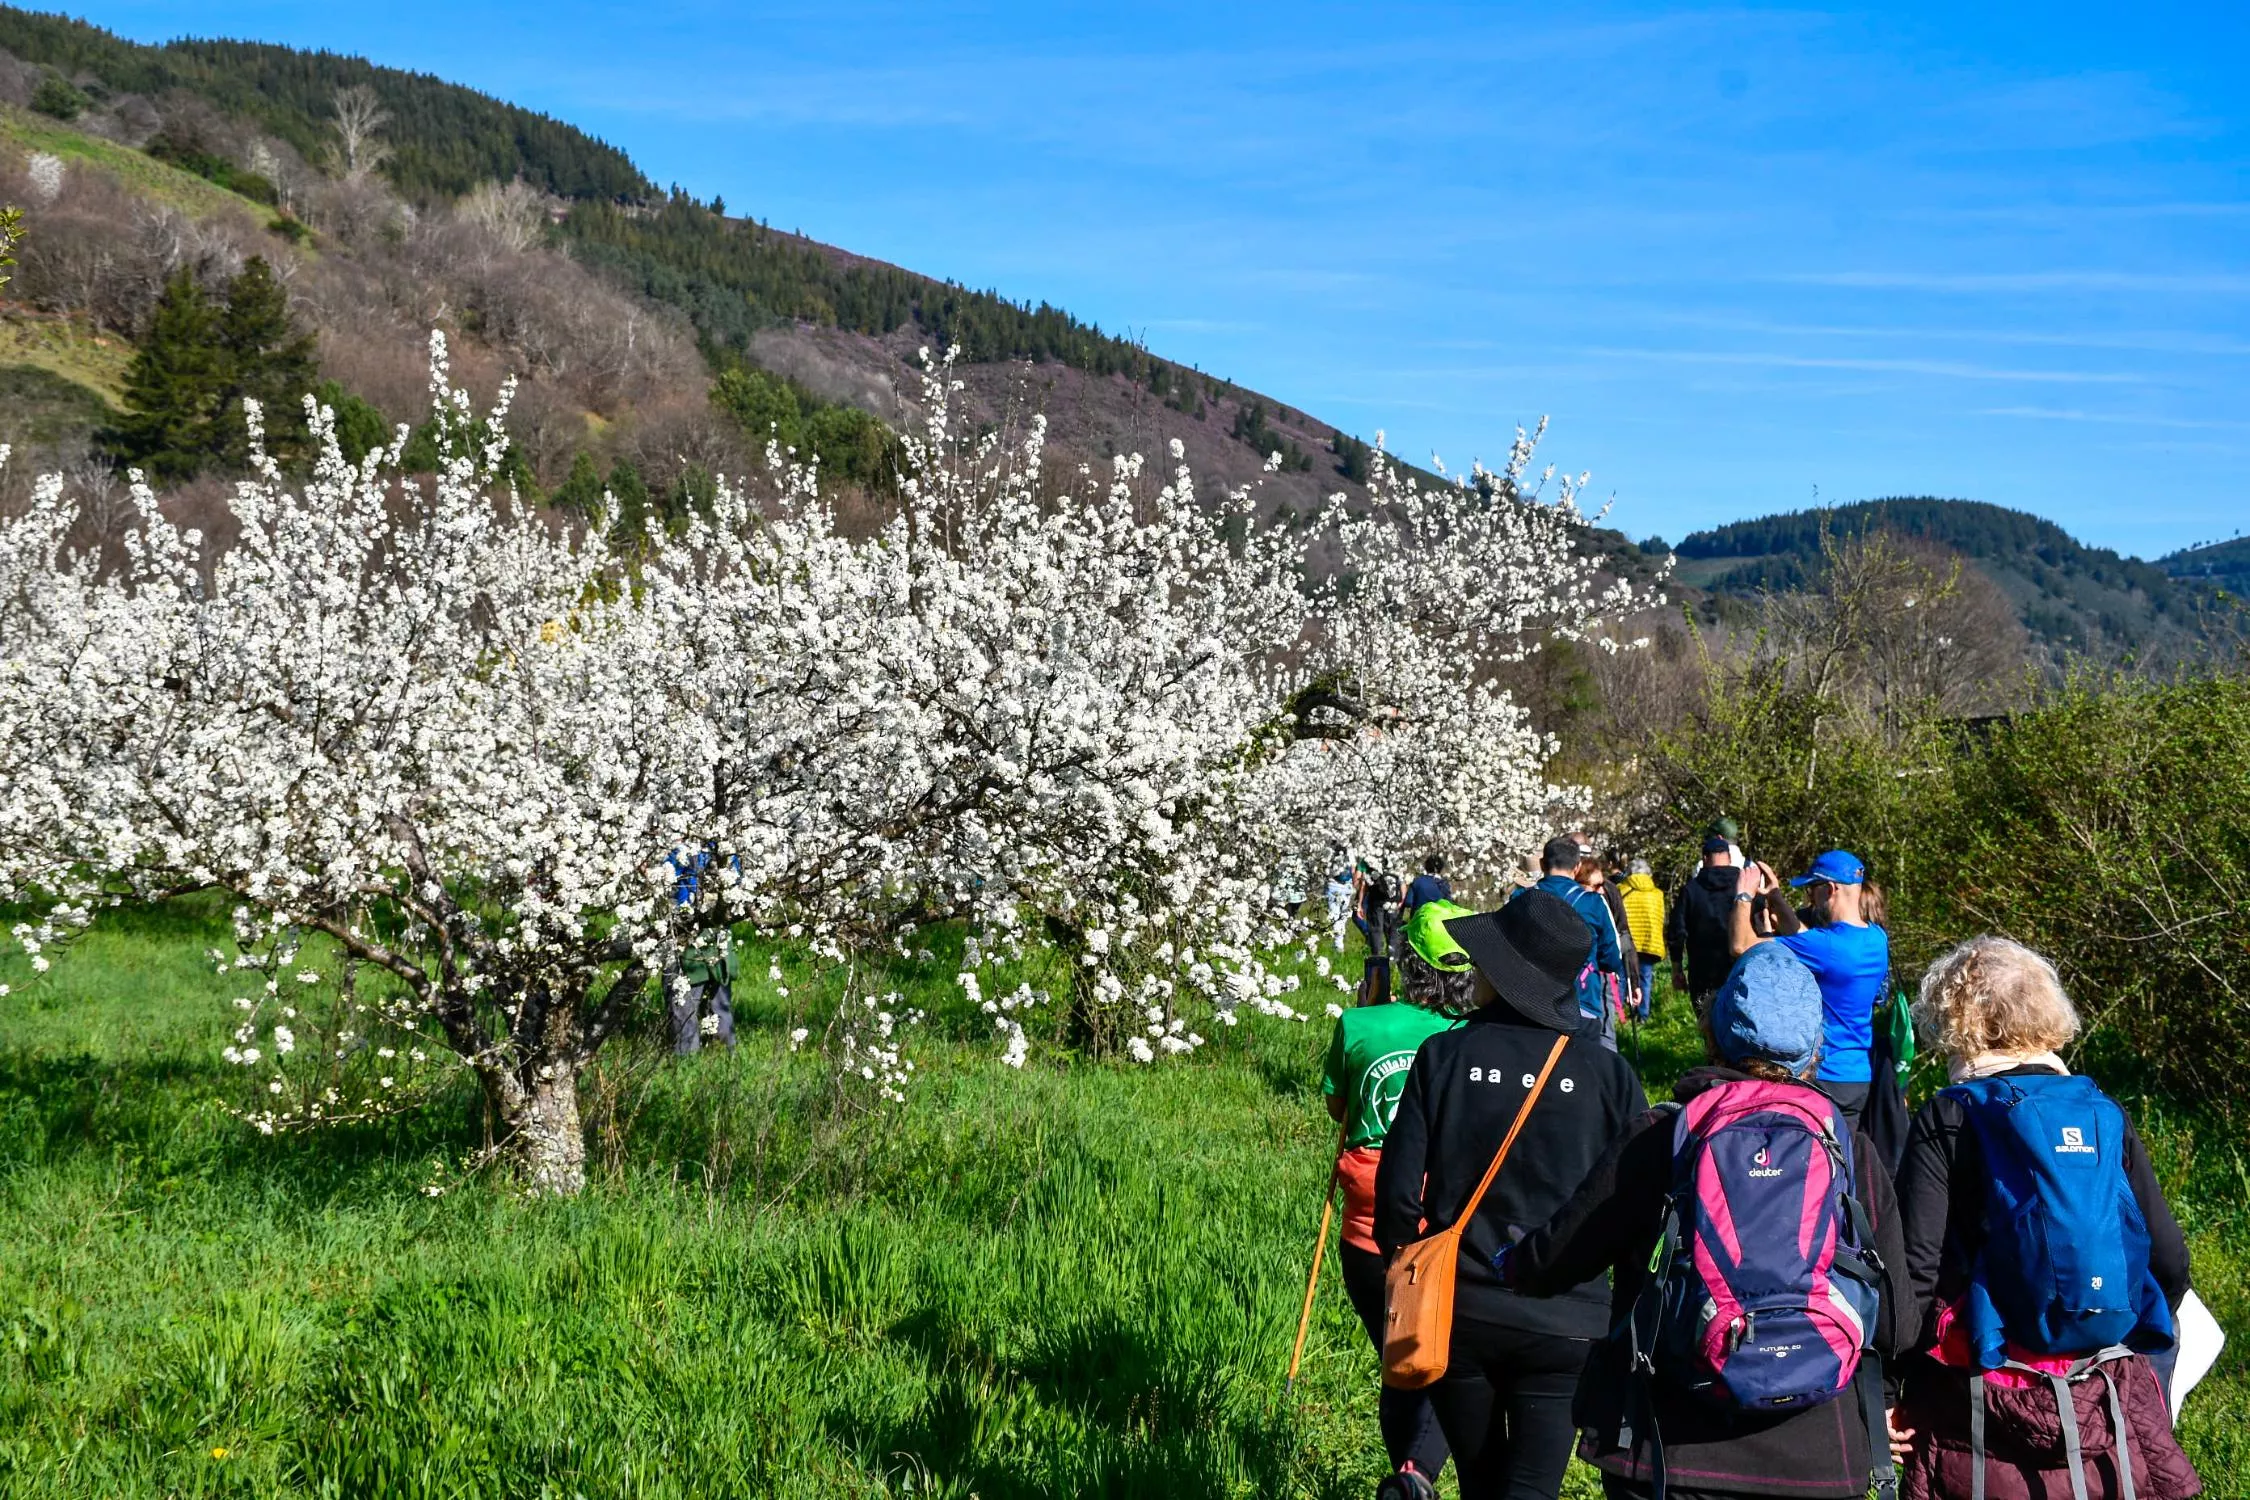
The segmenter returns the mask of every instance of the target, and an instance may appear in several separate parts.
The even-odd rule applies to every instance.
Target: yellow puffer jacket
[[[1663,962],[1667,957],[1664,939],[1666,905],[1663,893],[1651,875],[1629,875],[1619,886],[1630,932],[1635,947],[1644,962]]]

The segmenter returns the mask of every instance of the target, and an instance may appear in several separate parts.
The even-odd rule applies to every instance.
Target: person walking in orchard
[[[1786,901],[1767,904],[1775,929],[1770,939],[1754,930],[1752,906],[1769,890],[1769,875],[1761,864],[1744,869],[1733,898],[1732,947],[1738,955],[1765,941],[1777,942],[1797,956],[1817,977],[1822,995],[1826,1025],[1818,1080],[1856,1124],[1871,1092],[1874,1013],[1891,975],[1888,931],[1865,920],[1863,905],[1866,866],[1857,856],[1841,849],[1819,854],[1807,872],[1790,882],[1810,896],[1811,925],[1802,925]]]
[[[1824,1032],[1823,999],[1814,977],[1786,950],[1763,946],[1735,966],[1702,1019],[1710,1061],[1680,1079],[1673,1104],[1641,1117],[1544,1224],[1501,1253],[1494,1270],[1519,1296],[1564,1295],[1613,1269],[1608,1337],[1596,1348],[1580,1387],[1581,1456],[1601,1471],[1607,1500],[1725,1500],[1748,1495],[1860,1500],[1889,1468],[1883,1361],[1904,1343],[1904,1222],[1876,1147],[1813,1082]]]
[[[1430,1037],[1455,1028],[1473,1007],[1473,971],[1468,956],[1446,931],[1445,922],[1470,914],[1449,901],[1432,899],[1419,903],[1407,925],[1395,992],[1404,998],[1358,1006],[1342,1013],[1332,1034],[1320,1087],[1330,1115],[1343,1129],[1336,1172],[1344,1207],[1339,1261],[1347,1294],[1380,1356],[1384,1338],[1384,1260],[1375,1237],[1376,1183],[1385,1141],[1418,1049]],[[1379,1424],[1391,1467],[1436,1479],[1449,1454],[1426,1391],[1384,1388],[1377,1399]]]
[[[1424,858],[1422,871],[1407,884],[1402,901],[1402,922],[1410,923],[1415,912],[1423,903],[1431,901],[1452,902],[1453,891],[1444,874],[1446,862],[1443,854],[1433,852]]]
[[[1645,1021],[1653,1008],[1654,982],[1658,966],[1666,960],[1666,901],[1647,859],[1636,858],[1631,862],[1628,875],[1620,886],[1628,930],[1639,956],[1640,1016]]]
[[[1576,985],[1582,1016],[1598,1028],[1602,1045],[1615,1051],[1615,1022],[1608,1009],[1606,976],[1623,975],[1623,950],[1610,908],[1599,892],[1580,886],[1576,874],[1588,851],[1580,839],[1570,834],[1548,840],[1541,853],[1542,876],[1537,883],[1518,892],[1513,901],[1526,900],[1534,891],[1556,897],[1577,914],[1588,931],[1589,942]]]
[[[1463,1026],[1424,1040],[1406,1079],[1377,1173],[1375,1236],[1387,1260],[1421,1238],[1453,1227],[1521,1112],[1520,1136],[1463,1229],[1444,1375],[1428,1389],[1456,1465],[1462,1500],[1551,1500],[1559,1492],[1573,1441],[1572,1397],[1590,1345],[1608,1326],[1608,1292],[1599,1271],[1550,1300],[1518,1297],[1501,1286],[1491,1264],[1495,1252],[1552,1215],[1608,1147],[1647,1106],[1634,1070],[1585,1025],[1576,990],[1589,947],[1584,917],[1554,893],[1535,889],[1492,912],[1454,919],[1445,928],[1474,963],[1477,1007]]]
[[[1914,1118],[1899,1176],[1914,1355],[1906,1361],[1898,1424],[1911,1441],[1902,1487],[1907,1500],[2188,1500],[2202,1483],[2175,1438],[2168,1404],[2149,1356],[2171,1348],[2191,1280],[2188,1247],[2127,1114],[2057,1054],[2076,1036],[2080,1021],[2052,963],[2019,943],[1988,936],[1962,944],[1930,967],[1921,980],[1915,1020],[1946,1057],[1950,1082]]]
[[[730,932],[723,925],[685,948],[664,977],[668,1024],[674,1052],[679,1056],[698,1052],[707,1037],[730,1048],[735,1044],[731,991],[734,968]],[[697,899],[701,880],[711,873],[712,850],[707,846],[690,854],[675,850],[665,858],[674,876],[674,901],[684,908]]]
[[[1621,893],[1608,878],[1607,870],[1599,857],[1589,852],[1582,860],[1575,877],[1579,884],[1601,896],[1609,911],[1612,929],[1616,935],[1620,951],[1619,971],[1615,980],[1609,983],[1612,1023],[1619,1019],[1618,1010],[1628,1005],[1636,1015],[1641,1010],[1640,987],[1641,958],[1631,932]]]
[[[1674,988],[1690,995],[1699,1015],[1707,1012],[1709,1001],[1732,968],[1735,957],[1733,945],[1733,901],[1741,871],[1737,866],[1733,847],[1728,838],[1713,832],[1702,844],[1702,862],[1682,887],[1670,910],[1665,946],[1670,956]]]

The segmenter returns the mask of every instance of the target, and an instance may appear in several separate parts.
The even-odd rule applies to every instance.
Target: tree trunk
[[[513,1126],[511,1149],[526,1187],[535,1194],[574,1195],[585,1187],[585,1146],[573,1065],[560,1061],[541,1068],[548,1076],[534,1078]]]
[[[557,1004],[542,1018],[536,1055],[509,1065],[501,1063],[482,1071],[485,1089],[503,1125],[505,1149],[526,1189],[535,1194],[574,1195],[584,1188],[586,1151],[577,1090],[576,1006]]]

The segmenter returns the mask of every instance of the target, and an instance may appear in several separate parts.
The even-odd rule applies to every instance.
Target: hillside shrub
[[[1791,682],[1778,662],[1712,679],[1700,708],[1645,755],[1639,768],[1654,788],[1635,825],[1635,846],[1665,852],[1675,877],[1690,868],[1703,826],[1722,813],[1740,820],[1745,848],[1786,876],[1819,849],[1842,845],[1861,855],[1889,895],[1898,978],[1909,985],[1934,955],[1968,936],[1997,932],[2053,956],[2088,1024],[2080,1048],[2107,1072],[2202,1099],[2229,1113],[2250,1107],[2250,679],[2238,674],[2154,682],[2121,674],[2078,673],[2033,709],[1999,722],[1921,719],[1882,733]]]
[[[2121,676],[2081,675],[2069,681],[2047,706],[1964,743],[1952,766],[1952,818],[1923,831],[1928,871],[1912,901],[1914,924],[1931,935],[1999,931],[2053,955],[2091,1027],[2090,1045],[2114,1064],[2146,1068],[2154,1081],[2233,1110],[2250,1103],[2250,680],[2232,675],[2158,685]]]
[[[41,79],[30,99],[30,108],[39,113],[66,122],[75,119],[89,104],[87,96],[58,73],[48,71]]]

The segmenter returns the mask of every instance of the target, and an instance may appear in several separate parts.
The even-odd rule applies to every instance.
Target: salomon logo
[[[2061,1129],[2062,1143],[2056,1149],[2056,1154],[2095,1154],[2095,1148],[2085,1142],[2084,1131],[2081,1127],[2066,1127]]]

